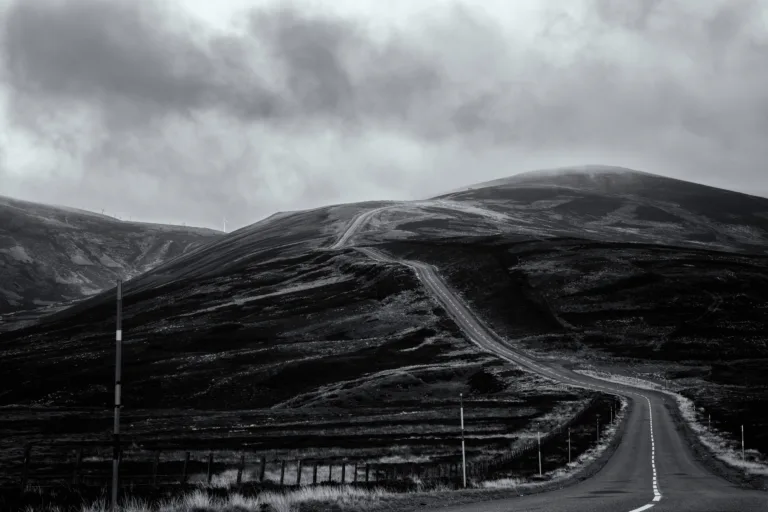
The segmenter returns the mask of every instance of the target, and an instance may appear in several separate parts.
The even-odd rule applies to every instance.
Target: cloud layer
[[[158,1],[54,0],[14,1],[3,12],[1,81],[9,135],[0,141],[0,191],[94,209],[111,208],[124,216],[216,226],[224,215],[231,225],[244,225],[272,212],[361,199],[422,197],[459,185],[543,166],[589,163],[612,163],[767,195],[765,135],[768,131],[768,15],[760,2],[748,0],[695,1],[581,0],[570,11],[558,11],[559,2],[548,2],[519,30],[501,14],[448,4],[383,37],[373,34],[363,18],[334,15],[296,3],[246,11],[239,31],[217,32],[194,20],[181,9]]]

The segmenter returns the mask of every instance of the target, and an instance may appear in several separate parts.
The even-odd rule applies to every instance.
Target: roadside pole
[[[571,429],[569,426],[568,431],[568,462],[570,465],[571,461]]]
[[[596,436],[597,442],[599,445],[600,437],[600,430],[599,432],[600,424],[599,422],[600,416],[601,415],[597,414],[597,425]]]
[[[742,461],[745,462],[745,453],[744,430],[744,425],[741,425],[741,432],[742,436],[741,445],[742,457]]]
[[[462,441],[461,439],[462,447],[462,456],[463,478],[463,486],[465,489],[467,485],[466,468],[465,441],[464,430],[464,425],[463,402],[463,394],[460,393],[460,413],[461,427],[461,431]]]
[[[119,485],[119,480],[118,473],[119,469],[120,447],[120,424],[121,390],[122,342],[122,281],[118,279],[117,284],[116,338],[116,351],[115,384],[114,423],[113,430],[113,463],[112,486],[112,497],[110,505],[111,512],[117,512],[117,505]]]
[[[540,436],[540,432],[537,432],[538,453],[539,471],[539,477],[543,476],[542,473],[542,466],[541,449]]]

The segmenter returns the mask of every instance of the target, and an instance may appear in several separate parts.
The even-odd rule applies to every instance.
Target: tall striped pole
[[[462,456],[463,478],[463,487],[467,487],[466,464],[465,446],[464,425],[463,402],[463,394],[460,394],[460,418],[461,422],[462,448]]]
[[[120,451],[120,420],[121,398],[121,377],[122,355],[122,281],[118,279],[117,284],[116,338],[116,355],[115,378],[114,416],[113,437],[113,463],[112,486],[112,498],[110,506],[111,512],[117,512],[117,507],[119,480],[118,475]]]

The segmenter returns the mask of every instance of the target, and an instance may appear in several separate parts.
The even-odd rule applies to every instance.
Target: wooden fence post
[[[157,486],[157,480],[159,464],[160,452],[159,450],[155,451],[152,472],[152,484],[153,486]]]
[[[301,485],[302,469],[302,461],[300,458],[297,462],[297,468],[296,485],[299,486]]]
[[[20,486],[23,493],[26,489],[28,480],[29,468],[31,460],[31,456],[32,444],[30,443],[25,446],[23,464]]]
[[[188,450],[185,454],[185,458],[183,466],[182,479],[181,484],[182,482],[182,486],[187,484],[188,472],[188,467],[190,459],[190,453]]]
[[[281,465],[280,484],[280,486],[283,486],[284,484],[285,471],[286,461],[284,460],[282,460]]]
[[[356,461],[353,468],[354,473],[353,474],[353,483],[357,483],[358,479],[358,465]]]
[[[207,472],[207,484],[210,485],[212,480],[212,473],[214,456],[212,451],[211,453],[210,451],[208,459]]]
[[[317,477],[318,465],[317,461],[315,461],[313,467],[313,482],[312,480],[313,485],[316,485],[317,483]]]
[[[245,455],[241,453],[241,456],[238,468],[236,485],[240,486],[242,482],[242,477],[245,465]]]
[[[73,478],[73,485],[80,485],[80,472],[82,463],[83,453],[83,449],[84,448],[80,447],[77,453],[74,471]]]
[[[333,480],[332,475],[332,463],[329,463],[328,470],[328,482],[331,483],[332,483]]]
[[[266,457],[262,455],[261,460],[260,470],[259,477],[259,482],[264,482],[266,466]]]
[[[21,469],[21,492],[27,491],[27,481],[29,478],[29,467],[32,460],[32,443],[27,443],[29,444],[24,445],[24,465]]]
[[[366,463],[365,470],[365,479],[366,483],[369,483],[369,470],[370,468],[368,463]]]
[[[341,483],[343,484],[345,483],[346,467],[346,461],[343,461],[342,464]]]

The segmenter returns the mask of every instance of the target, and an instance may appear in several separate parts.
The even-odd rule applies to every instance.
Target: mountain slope
[[[486,457],[525,442],[536,429],[546,430],[594,404],[595,392],[565,389],[540,377],[501,365],[495,358],[466,343],[456,327],[407,270],[361,259],[356,250],[328,250],[359,213],[382,207],[384,203],[336,206],[274,217],[231,234],[126,283],[123,315],[123,418],[131,435],[167,447],[194,443],[263,449],[372,460],[393,456],[400,460],[426,460],[454,456],[456,396],[463,392],[472,409],[474,437],[467,442],[468,460]],[[114,318],[114,289],[58,313],[43,324],[0,334],[0,374],[7,384],[0,388],[0,405],[39,404],[68,411],[84,406],[106,409],[112,397]],[[5,442],[9,452],[26,442],[52,435],[36,426],[17,433],[13,426],[25,424],[27,408],[6,408],[13,413],[0,444],[0,475]],[[91,409],[87,421],[73,411],[66,434],[69,439],[96,439],[106,431],[95,426]],[[152,423],[134,418],[153,417]]]
[[[587,166],[530,172],[473,186],[468,189],[442,195],[434,199],[478,206],[508,218],[508,222],[499,222],[498,232],[531,236],[577,237],[606,241],[625,241],[762,253],[768,252],[768,199],[627,169],[604,166]]]
[[[0,196],[0,314],[77,300],[113,286],[117,278],[128,279],[217,238],[220,234],[214,230],[120,221],[110,217],[76,209],[44,205]]]
[[[431,420],[443,430],[454,420],[451,398],[466,390],[474,373],[490,374],[506,391],[483,399],[489,408],[505,409],[518,392],[547,394],[543,405],[526,404],[534,418],[554,412],[583,398],[546,390],[548,384],[499,366],[464,341],[441,307],[426,294],[412,274],[398,265],[378,263],[343,245],[378,246],[389,254],[434,264],[449,284],[506,339],[537,349],[568,352],[569,357],[648,360],[682,374],[696,391],[708,392],[710,408],[737,422],[744,407],[766,399],[764,392],[728,385],[729,397],[742,392],[738,410],[724,406],[722,380],[740,367],[739,358],[768,358],[758,334],[767,330],[764,284],[758,276],[768,274],[765,218],[768,200],[627,170],[603,168],[517,176],[493,185],[422,201],[345,204],[277,215],[222,237],[125,283],[125,379],[132,407],[263,409],[271,414],[356,414],[373,410],[384,416],[423,414],[427,404],[446,416]],[[109,403],[114,322],[114,290],[108,290],[46,319],[46,323],[0,335],[0,374],[19,384],[0,390],[0,404],[32,403],[105,406]],[[496,442],[523,426],[504,416],[502,425],[488,421]],[[768,446],[768,436],[755,436],[755,446]],[[718,360],[696,359],[705,350]],[[738,329],[749,331],[749,340],[738,338]],[[727,349],[712,350],[725,338]],[[712,329],[695,329],[702,322]],[[690,358],[680,367],[679,356]]]

